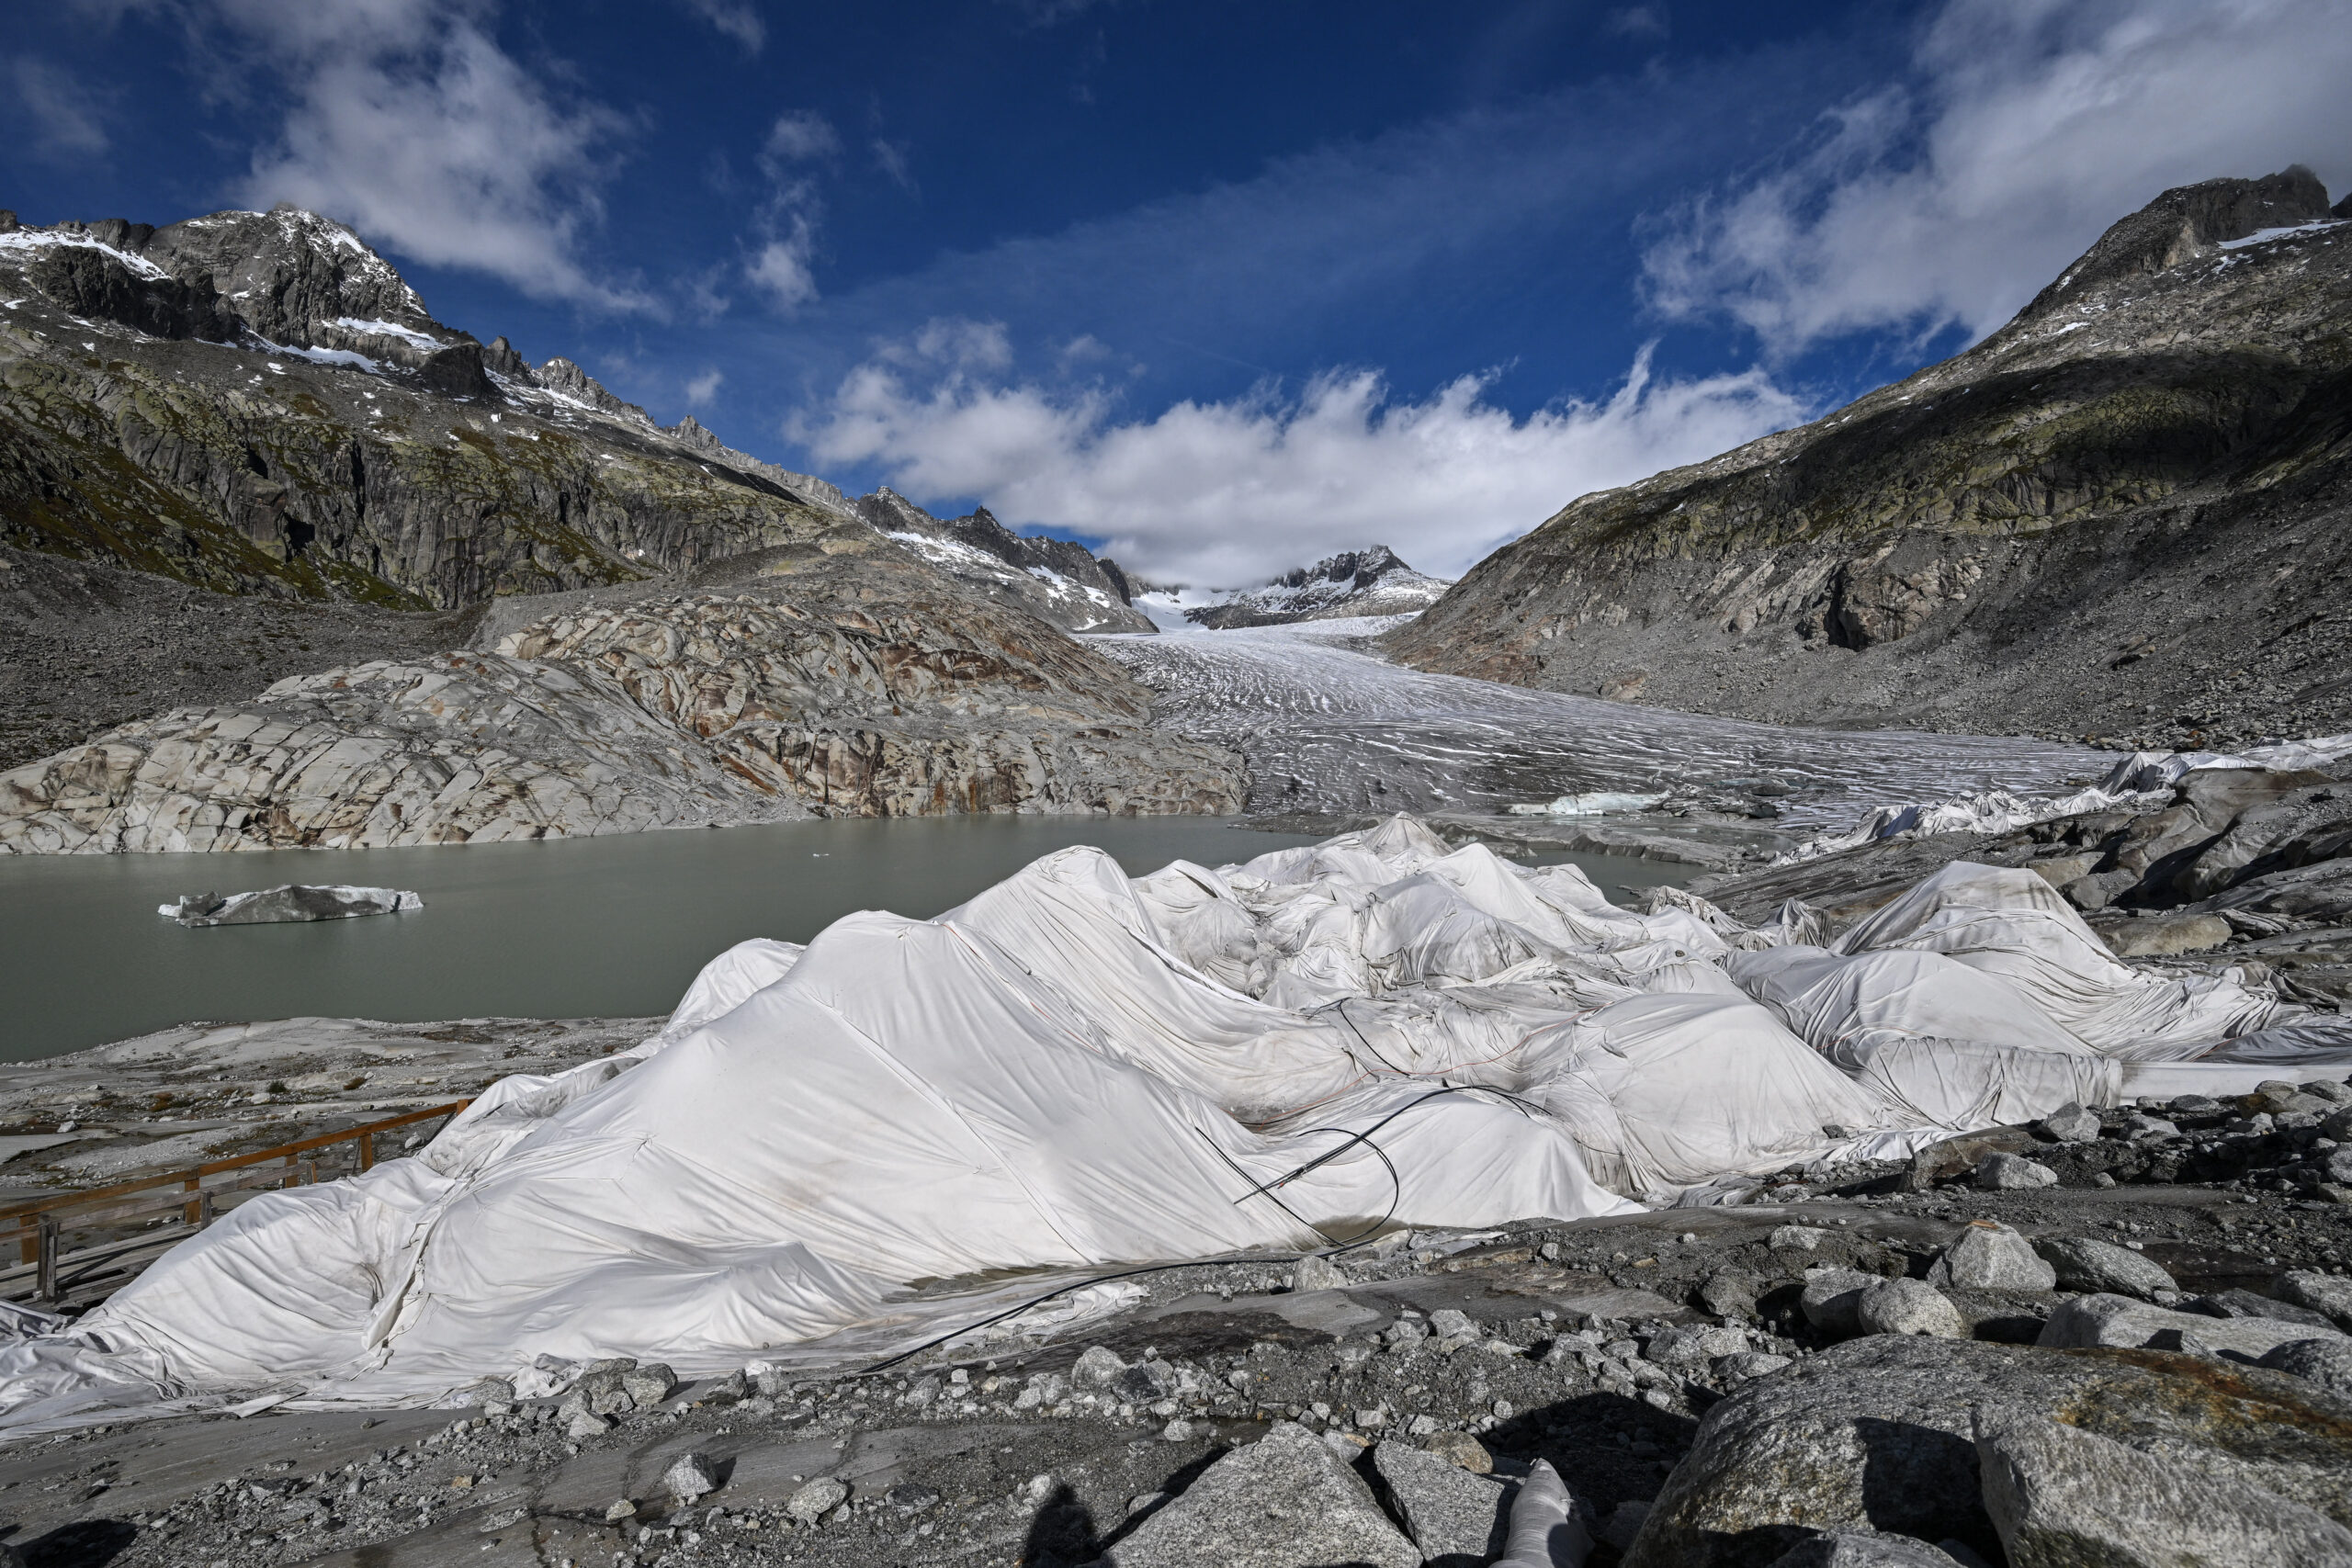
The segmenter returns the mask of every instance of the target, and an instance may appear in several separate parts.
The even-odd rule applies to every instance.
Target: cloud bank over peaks
[[[1921,35],[1908,76],[1848,101],[1770,166],[1653,224],[1645,263],[1650,301],[1670,319],[1725,314],[1753,329],[1770,354],[1786,355],[1847,333],[1895,330],[1920,343],[1951,326],[1976,338],[1998,327],[2111,224],[2169,187],[2224,175],[2258,176],[2301,161],[2339,190],[2352,175],[2352,28],[2339,0],[1952,0]]]
[[[612,149],[631,122],[598,103],[562,100],[501,48],[482,25],[484,8],[460,0],[374,0],[359,5],[318,5],[310,0],[214,0],[207,9],[281,82],[288,105],[278,138],[256,152],[238,194],[256,208],[285,200],[334,216],[414,261],[491,273],[528,294],[614,311],[651,310],[654,300],[636,288],[596,276],[578,259],[582,238],[602,217],[600,188],[612,171]]]
[[[1246,587],[1335,551],[1383,542],[1421,570],[1451,577],[1580,495],[1708,457],[1805,417],[1806,410],[1759,369],[1683,380],[1656,376],[1645,347],[1616,391],[1603,401],[1566,400],[1522,417],[1484,400],[1489,377],[1461,376],[1422,400],[1399,400],[1372,370],[1328,371],[1290,399],[1267,387],[1232,401],[1180,401],[1150,418],[1121,420],[1118,397],[1099,383],[1063,390],[1008,377],[1012,356],[1001,325],[935,321],[910,340],[888,346],[849,374],[825,406],[797,417],[786,430],[821,466],[869,465],[916,499],[981,499],[1007,524],[1084,534],[1147,579],[1205,587]]]

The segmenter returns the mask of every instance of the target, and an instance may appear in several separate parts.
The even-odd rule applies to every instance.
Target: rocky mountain
[[[1389,645],[1397,658],[1425,669],[1763,720],[2065,735],[2158,746],[2352,729],[2352,204],[2336,206],[2306,169],[2255,180],[2223,179],[2171,190],[2116,225],[2012,321],[1974,347],[1810,423],[1623,489],[1588,495],[1478,566]]]
[[[1303,569],[1295,569],[1262,587],[1232,593],[1217,604],[1185,609],[1186,619],[1213,629],[1293,623],[1299,621],[1408,614],[1424,610],[1442,597],[1452,583],[1414,570],[1385,545],[1338,554]]]
[[[279,681],[254,698],[175,709],[0,775],[0,853],[379,847],[580,835],[806,818],[1021,811],[1129,815],[1238,810],[1244,787],[1233,754],[1152,731],[1150,693],[1110,661],[1031,616],[977,598],[861,528],[819,544],[758,551],[666,582],[501,602],[468,648],[351,665]]]
[[[488,345],[433,320],[415,293],[347,228],[283,207],[267,214],[221,212],[157,230],[119,220],[29,230],[0,212],[0,543],[166,575],[214,591],[350,600],[407,609],[445,608],[509,593],[624,581],[816,535],[842,515],[838,491],[730,452],[691,421],[667,431],[561,358],[533,368],[502,338]]]
[[[991,599],[1023,608],[1070,632],[1150,632],[1154,625],[1131,604],[1135,587],[1114,561],[1097,558],[1075,541],[1014,536],[984,507],[967,516],[942,521],[886,487],[849,503],[852,511],[887,536],[911,548],[950,577]]]
[[[841,813],[1233,810],[1242,793],[1235,757],[1150,732],[1150,694],[1049,624],[1148,626],[1125,607],[1116,570],[1075,546],[1015,539],[987,515],[878,530],[833,486],[735,452],[691,417],[666,430],[560,357],[532,367],[503,338],[488,344],[435,321],[396,271],[340,224],[288,208],[198,219],[158,230],[120,220],[30,230],[0,214],[0,849],[30,852],[424,843]]]

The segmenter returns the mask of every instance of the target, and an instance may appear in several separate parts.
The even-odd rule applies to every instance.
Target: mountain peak
[[[2219,178],[2168,189],[2137,211],[2117,221],[2075,263],[2020,312],[2020,320],[2042,315],[2107,286],[2169,269],[2225,244],[2270,230],[2325,220],[2331,217],[2326,188],[2308,167],[2296,164],[2259,179]]]

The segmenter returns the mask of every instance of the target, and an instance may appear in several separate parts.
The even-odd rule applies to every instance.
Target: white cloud
[[[44,155],[85,157],[105,152],[109,141],[96,96],[72,73],[53,63],[28,55],[11,62],[6,75],[18,117],[31,124],[30,147]]]
[[[1625,7],[1610,12],[1604,21],[1604,30],[1615,36],[1639,39],[1664,40],[1671,31],[1664,6],[1650,5]]]
[[[722,34],[737,40],[751,53],[758,53],[763,46],[765,36],[764,22],[755,8],[742,0],[683,0],[685,6]]]
[[[707,368],[685,382],[684,389],[686,402],[690,408],[702,408],[711,404],[725,378],[722,372],[715,368]]]
[[[603,214],[597,189],[610,170],[601,150],[628,128],[623,118],[595,104],[561,102],[495,43],[481,25],[483,7],[460,0],[355,0],[352,4],[317,5],[309,0],[216,0],[217,9],[279,72],[291,101],[278,141],[256,153],[240,194],[257,207],[285,200],[328,213],[415,261],[491,273],[534,295],[613,310],[649,309],[643,294],[594,276],[578,259],[579,242]]]
[[[910,192],[918,189],[910,169],[908,144],[876,138],[869,145],[876,165],[897,185]]]
[[[789,312],[815,299],[819,292],[810,265],[814,233],[806,216],[792,212],[784,220],[783,232],[762,244],[744,266],[747,278],[765,294],[777,310]]]
[[[2302,161],[2340,191],[2352,171],[2352,20],[2342,0],[1952,0],[1921,37],[1912,80],[1885,85],[1826,116],[1812,139],[1758,176],[1674,215],[1645,257],[1653,300],[1671,316],[1727,312],[1782,353],[1844,333],[1893,328],[1925,337],[1954,324],[1977,336],[1996,328],[2112,223],[2170,186],[2223,175],[2258,176]]]
[[[789,315],[820,297],[813,269],[817,227],[823,210],[812,179],[798,173],[799,166],[832,159],[841,152],[841,139],[830,121],[813,110],[786,111],[773,123],[757,160],[772,188],[752,217],[753,248],[744,265],[744,274],[779,312]]]
[[[1009,524],[1065,529],[1103,538],[1110,553],[1149,578],[1209,586],[1248,585],[1339,549],[1385,542],[1420,568],[1451,575],[1549,516],[1572,497],[1701,458],[1803,417],[1804,409],[1759,371],[1680,381],[1654,378],[1645,348],[1617,392],[1603,402],[1566,401],[1521,419],[1484,400],[1485,377],[1462,377],[1422,401],[1397,400],[1371,371],[1321,376],[1294,400],[1263,392],[1227,402],[1180,402],[1151,419],[1117,423],[1114,398],[1097,387],[1062,393],[999,378],[1007,362],[1001,327],[937,321],[915,341],[888,350],[850,373],[827,406],[787,429],[822,464],[873,464],[907,493],[948,501],[978,496]]]
[[[763,149],[763,165],[773,177],[782,177],[781,171],[785,165],[832,156],[840,152],[841,144],[837,131],[822,115],[815,111],[802,110],[782,114],[772,127]]]

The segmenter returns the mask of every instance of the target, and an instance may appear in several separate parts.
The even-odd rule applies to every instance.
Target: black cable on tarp
[[[1332,1258],[1369,1244],[1385,1227],[1401,1201],[1401,1178],[1393,1162],[1369,1137],[1400,1115],[1430,1100],[1458,1092],[1493,1093],[1525,1111],[1539,1109],[1512,1092],[1484,1084],[1442,1087],[1396,1108],[1360,1134],[1341,1128],[1315,1128],[1306,1131],[1342,1134],[1342,1143],[1317,1157],[1256,1187],[1234,1201],[1237,1205],[1251,1197],[1266,1197],[1304,1225],[1335,1243],[1326,1250],[1284,1254],[1229,1256],[1137,1267],[1070,1282],[989,1316],[942,1335],[890,1357],[853,1376],[874,1376],[947,1342],[1006,1320],[1058,1297],[1087,1287],[1154,1273],[1239,1264],[1296,1262],[1309,1257]],[[1273,1190],[1330,1161],[1357,1143],[1363,1143],[1386,1167],[1392,1179],[1392,1198],[1387,1212],[1358,1238],[1341,1244],[1274,1198]],[[1200,1134],[1246,1181],[1250,1178],[1204,1134]]]

